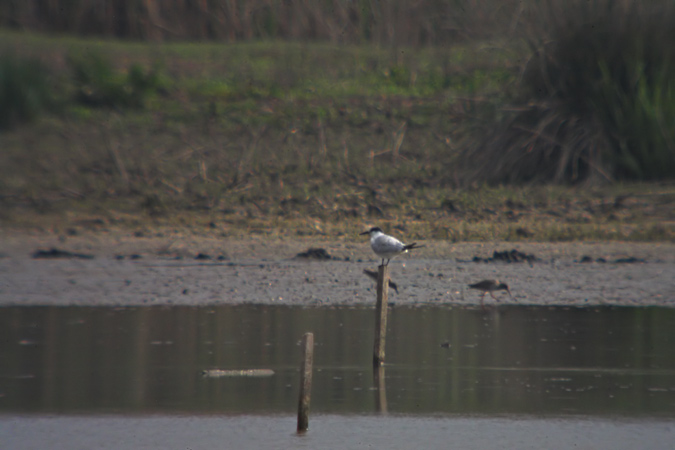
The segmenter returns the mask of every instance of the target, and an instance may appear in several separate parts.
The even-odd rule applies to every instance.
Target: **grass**
[[[524,28],[524,35],[532,51],[516,89],[513,112],[494,125],[483,144],[467,150],[469,156],[476,155],[486,161],[474,168],[479,179],[498,183],[551,182],[579,183],[589,180],[672,180],[675,167],[675,52],[669,44],[675,37],[672,24],[675,19],[675,7],[672,2],[657,0],[647,2],[600,0],[545,0],[532,10]]]
[[[527,240],[546,241],[591,239],[674,240],[675,187],[663,183],[604,186],[594,190],[571,187],[492,187],[463,184],[463,168],[458,158],[463,148],[477,145],[481,131],[500,115],[518,71],[520,48],[496,43],[469,43],[445,49],[429,48],[397,55],[377,47],[268,42],[225,44],[145,44],[61,38],[2,31],[3,45],[45,63],[59,86],[61,111],[0,135],[0,222],[5,227],[51,230],[124,228],[151,234],[152,229],[178,228],[227,236],[261,233],[272,235],[337,235],[349,238],[373,223],[411,236],[453,240]],[[82,88],[93,83],[74,76],[72,57],[94,53],[106,61],[94,81],[105,79],[114,99],[134,93],[132,79],[146,80],[150,86],[139,103],[81,101]]]

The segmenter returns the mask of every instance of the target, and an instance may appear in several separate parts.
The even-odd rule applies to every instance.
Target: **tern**
[[[383,232],[379,227],[374,227],[369,230],[359,234],[362,235],[369,235],[371,247],[373,251],[378,257],[382,258],[382,265],[388,265],[391,259],[412,249],[423,247],[424,246],[418,246],[417,243],[405,244],[393,237],[385,234]]]
[[[493,299],[498,300],[494,295],[492,291],[506,290],[511,298],[512,296],[508,285],[497,280],[487,279],[489,280],[483,280],[473,284],[470,284],[469,287],[470,288],[482,291],[480,300],[481,308],[484,308],[484,304],[483,301],[485,294],[489,292]]]

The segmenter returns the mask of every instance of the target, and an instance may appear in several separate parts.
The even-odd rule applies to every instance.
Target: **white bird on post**
[[[393,237],[385,234],[383,232],[378,226],[359,234],[364,235],[369,235],[371,247],[375,254],[382,259],[381,265],[388,265],[391,259],[409,250],[424,247],[416,244],[418,243],[405,244]]]

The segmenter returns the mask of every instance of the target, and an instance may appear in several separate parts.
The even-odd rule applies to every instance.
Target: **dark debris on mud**
[[[32,258],[37,259],[57,259],[61,258],[66,259],[93,259],[94,255],[73,252],[62,250],[56,248],[52,248],[48,250],[39,249],[32,254]]]
[[[491,263],[496,262],[515,263],[526,262],[531,264],[541,260],[533,254],[528,254],[515,249],[510,250],[500,251],[494,251],[492,257],[486,258],[476,256],[475,255],[471,262],[482,263]]]
[[[115,257],[116,260],[125,260],[123,259],[136,260],[140,259],[143,257],[139,254],[134,254],[136,253],[127,255],[120,254],[116,254]]]
[[[218,261],[224,261],[229,259],[229,257],[225,255],[220,255],[215,258],[208,254],[200,252],[193,258],[196,260],[200,261],[211,260],[215,259]]]
[[[644,263],[648,262],[644,259],[631,256],[630,257],[620,258],[615,259],[614,261],[610,261],[610,263],[617,264],[625,264]],[[595,262],[600,263],[606,263],[608,262],[605,258],[601,257],[595,259],[588,255],[584,255],[581,259],[575,262],[582,263],[591,263]]]

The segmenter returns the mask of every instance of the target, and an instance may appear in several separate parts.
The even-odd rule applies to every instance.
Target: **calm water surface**
[[[116,427],[133,427],[145,422],[144,433],[168,435],[184,427],[203,439],[192,448],[205,448],[216,433],[196,431],[216,420],[215,430],[232,438],[255,422],[261,433],[243,433],[239,447],[268,445],[257,440],[276,427],[285,429],[286,445],[335,448],[320,439],[360,429],[364,443],[379,435],[390,448],[404,448],[402,430],[414,429],[403,436],[432,439],[426,447],[442,449],[445,438],[462,439],[461,448],[507,448],[522,438],[523,429],[535,443],[537,434],[555,436],[566,427],[594,430],[568,437],[614,443],[613,448],[629,448],[630,437],[643,435],[642,446],[675,438],[675,310],[660,308],[593,308],[507,307],[489,311],[443,307],[392,308],[389,315],[386,366],[379,373],[372,370],[374,311],[370,308],[330,308],[312,309],[264,306],[220,306],[216,307],[97,308],[89,307],[21,307],[0,309],[0,429],[11,430],[12,448],[48,442],[58,429],[81,440],[93,432],[93,441],[108,442]],[[292,437],[298,392],[301,336],[309,330],[315,333],[314,377],[309,436]],[[204,378],[201,371],[211,369],[273,369],[274,375],[267,377]],[[577,445],[586,441],[564,441],[562,432],[553,442]],[[78,442],[66,440],[63,448],[78,448]],[[484,440],[496,446],[476,446]],[[93,448],[85,441],[80,448]],[[147,448],[138,443],[129,448]]]

